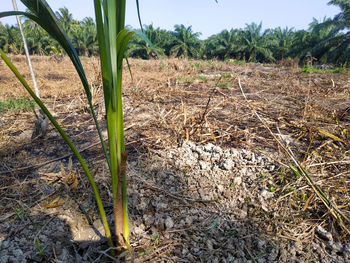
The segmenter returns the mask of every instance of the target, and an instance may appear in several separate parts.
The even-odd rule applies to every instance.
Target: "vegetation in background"
[[[191,26],[175,25],[173,32],[149,25],[144,26],[146,36],[150,39],[159,54],[169,56],[202,59],[214,59],[225,60],[232,59],[259,63],[277,62],[286,58],[300,58],[302,62],[306,62],[309,51],[316,60],[314,64],[329,64],[350,67],[350,0],[332,0],[328,4],[338,6],[342,11],[332,19],[327,17],[321,21],[314,19],[307,30],[295,30],[291,28],[278,28],[262,30],[262,24],[250,23],[243,29],[237,29],[225,30],[204,40],[199,39],[200,33],[192,30]],[[93,18],[85,18],[81,21],[75,20],[67,8],[60,8],[56,14],[60,22],[70,38],[79,56],[94,56],[99,54],[96,27]],[[65,53],[56,41],[51,39],[46,32],[33,21],[26,19],[23,24],[29,48],[31,54],[49,55]],[[19,31],[17,26],[4,25],[0,24],[0,48],[7,53],[23,54],[24,50],[21,43]],[[140,37],[134,37],[130,42],[126,51],[128,56],[137,58],[148,59],[156,57],[155,53],[149,45]]]

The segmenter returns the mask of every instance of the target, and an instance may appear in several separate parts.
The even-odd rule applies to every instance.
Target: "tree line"
[[[155,49],[160,55],[167,56],[200,59],[213,59],[226,60],[230,59],[243,60],[248,62],[275,63],[286,58],[298,58],[302,61],[311,56],[320,64],[329,64],[350,67],[350,0],[331,0],[329,4],[338,6],[342,11],[333,18],[325,18],[321,21],[314,18],[307,30],[296,30],[289,28],[262,29],[262,23],[248,23],[244,29],[237,29],[225,30],[204,40],[199,39],[201,33],[193,31],[191,26],[175,25],[173,31],[157,28],[152,25],[148,25],[143,28],[145,34],[153,44],[153,48],[139,37],[135,36],[128,45],[127,53],[129,57],[148,59],[156,57]],[[75,20],[67,8],[61,8],[56,14],[58,18],[80,56],[91,56],[98,55],[98,45],[95,22],[92,18],[85,18],[80,21]],[[34,22],[24,18],[23,26],[30,54],[49,55],[63,55],[64,51],[47,33]],[[4,25],[0,23],[0,48],[8,53],[23,54],[23,46],[18,27],[9,24]]]

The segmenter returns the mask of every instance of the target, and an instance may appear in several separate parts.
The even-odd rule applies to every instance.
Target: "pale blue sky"
[[[244,28],[246,23],[258,22],[263,21],[263,28],[274,28],[279,26],[300,29],[307,29],[314,16],[317,19],[322,20],[325,16],[332,17],[341,11],[338,7],[326,5],[330,0],[220,0],[217,5],[214,0],[139,0],[140,4],[141,14],[143,24],[148,24],[152,23],[156,27],[172,30],[175,24],[183,24],[187,26],[192,25],[193,31],[202,33],[201,39],[203,39],[224,29],[239,28]],[[74,18],[79,20],[87,16],[94,17],[93,0],[46,0],[55,11],[61,7],[67,7],[73,15]],[[127,0],[127,24],[139,28],[138,24],[135,0]],[[12,0],[0,0],[2,3],[0,6],[0,11],[12,10]],[[15,20],[4,19],[0,19],[4,23],[14,23]],[[19,0],[17,0],[19,8],[23,10]]]

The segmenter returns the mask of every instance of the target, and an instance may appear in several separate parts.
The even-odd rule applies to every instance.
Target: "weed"
[[[307,194],[301,194],[300,199],[301,197],[301,200],[305,202],[306,200],[307,202],[308,196]]]
[[[15,113],[24,112],[30,111],[34,109],[34,103],[33,101],[26,98],[10,98],[5,101],[0,101],[0,114],[3,114],[7,112],[11,112]]]
[[[256,256],[256,258],[261,259],[259,258],[264,258],[266,255],[266,253],[264,252],[259,252]]]
[[[224,233],[224,235],[226,238],[233,237],[238,237],[238,232],[235,230],[231,230],[229,231]]]
[[[283,187],[287,182],[286,181],[286,173],[285,168],[281,167],[280,169],[279,176],[280,182]]]
[[[38,241],[35,242],[35,247],[37,248],[38,252],[37,251],[35,255],[39,255],[43,257],[46,257],[44,253],[44,252],[47,247],[46,245],[44,248],[41,248],[41,247]]]
[[[186,179],[188,176],[188,175],[186,171],[187,170],[183,170],[183,175]]]
[[[301,69],[300,70],[301,73],[307,73],[305,74],[315,73],[319,73],[323,74],[327,73],[340,74],[349,74],[349,72],[348,70],[344,68],[338,67],[331,69],[325,69],[325,70],[313,67],[310,67],[309,64],[305,64],[307,65]]]
[[[231,84],[228,82],[221,82],[216,85],[220,88],[227,88],[231,87]]]
[[[277,191],[275,187],[276,186],[274,186],[270,184],[268,188],[269,188],[269,191],[274,193],[275,192]]]
[[[158,246],[159,245],[160,237],[158,233],[156,233],[152,235],[151,237],[152,243],[153,241],[156,246]]]
[[[266,172],[262,171],[261,170],[260,174],[263,179],[267,178],[268,176],[268,174]]]
[[[213,221],[213,223],[207,228],[205,232],[207,236],[211,231],[212,231],[218,228],[220,221],[218,218],[217,220]]]
[[[246,61],[242,60],[228,60],[225,62],[236,65],[243,66],[247,65]]]
[[[198,63],[193,63],[195,64],[191,64],[191,67],[194,69],[200,70],[201,69],[201,65]]]
[[[227,72],[225,74],[224,72],[221,76],[224,78],[231,78],[232,77],[231,73]]]
[[[192,77],[188,76],[189,77],[178,77],[178,81],[181,83],[187,83],[191,84],[195,81],[194,80]]]
[[[208,80],[208,77],[204,75],[198,75],[197,78],[198,79],[205,82],[206,81]]]
[[[284,193],[285,194],[292,192],[297,188],[293,187],[289,187],[291,188],[287,188]]]
[[[14,209],[16,214],[15,220],[19,220],[23,222],[25,221],[26,215],[25,211],[23,209],[19,208],[16,208]]]

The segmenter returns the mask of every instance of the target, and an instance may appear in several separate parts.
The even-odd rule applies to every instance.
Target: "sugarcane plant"
[[[129,227],[127,205],[127,179],[126,175],[127,157],[124,140],[122,97],[122,80],[124,55],[128,42],[135,33],[151,45],[146,36],[139,31],[135,31],[125,28],[125,16],[126,0],[94,0],[94,4],[99,45],[102,76],[108,135],[108,149],[105,144],[92,102],[92,96],[87,78],[80,60],[76,51],[66,33],[52,10],[45,0],[20,0],[28,8],[27,12],[12,11],[0,13],[0,17],[19,15],[23,15],[37,23],[55,39],[59,42],[71,60],[79,76],[85,92],[90,110],[97,129],[112,180],[113,202],[116,243],[113,238],[99,192],[89,168],[76,147],[41,100],[33,91],[23,77],[1,49],[0,54],[2,58],[21,83],[58,131],[75,155],[86,175],[92,188],[109,247],[130,248],[129,241]],[[139,6],[136,0],[137,7]]]

